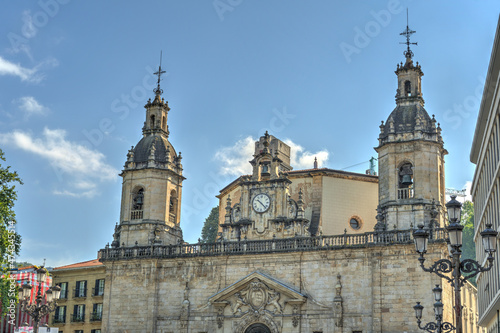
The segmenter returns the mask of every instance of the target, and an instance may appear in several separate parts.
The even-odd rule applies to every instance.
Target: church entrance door
[[[246,329],[245,333],[271,333],[270,329],[265,325],[263,324],[258,323],[252,325]]]

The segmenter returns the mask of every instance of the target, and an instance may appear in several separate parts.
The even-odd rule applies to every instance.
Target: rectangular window
[[[101,333],[101,329],[94,329],[90,331],[92,332],[90,333]]]
[[[86,297],[87,289],[87,281],[77,281],[74,295],[75,298],[82,297]]]
[[[102,319],[102,315],[103,305],[102,303],[100,304],[93,304],[93,309],[90,321],[101,321]]]
[[[58,306],[55,311],[54,317],[53,319],[53,323],[65,323],[66,313],[66,306]]]
[[[76,330],[73,332],[78,333],[82,333],[85,331],[81,330]]]
[[[93,296],[102,296],[104,293],[104,284],[105,280],[103,279],[98,279],[95,281],[95,285],[93,291]]]
[[[72,317],[72,322],[84,322],[85,320],[85,305],[83,304],[81,305],[74,305],[74,311]]]
[[[57,284],[61,289],[60,295],[60,299],[67,299],[68,297],[68,282],[62,282]]]

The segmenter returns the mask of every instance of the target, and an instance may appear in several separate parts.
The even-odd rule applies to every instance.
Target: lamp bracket
[[[487,265],[486,267],[482,267],[478,262],[472,259],[466,259],[460,262],[460,269],[462,273],[468,274],[470,275],[462,275],[461,284],[461,286],[463,286],[464,282],[479,274],[479,273],[489,271],[492,267],[492,265]]]
[[[420,260],[421,266],[422,268],[425,272],[434,273],[443,278],[447,280],[448,282],[453,283],[453,278],[446,274],[453,272],[453,264],[450,260],[446,259],[441,259],[437,261],[434,264],[428,268],[425,267],[423,262],[424,261]]]
[[[456,329],[455,328],[452,324],[448,322],[440,323],[440,325],[436,323],[432,322],[427,323],[424,327],[421,327],[420,322],[420,320],[418,320],[418,327],[422,330],[432,333],[436,332],[447,333],[452,331]]]

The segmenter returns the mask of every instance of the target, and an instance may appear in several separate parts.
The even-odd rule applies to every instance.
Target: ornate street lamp
[[[29,315],[33,319],[34,333],[38,333],[39,324],[42,318],[50,312],[55,311],[61,290],[59,286],[50,287],[43,293],[42,289],[47,277],[47,270],[42,266],[36,271],[37,277],[37,283],[40,283],[36,297],[35,302],[31,304],[30,299],[32,286],[28,284],[24,284],[20,294],[21,310]],[[46,303],[42,304],[44,296],[46,297]]]
[[[433,273],[447,280],[455,290],[455,304],[454,308],[456,316],[456,327],[457,333],[462,333],[461,298],[460,288],[464,285],[465,281],[475,276],[481,272],[489,271],[492,267],[494,258],[493,254],[496,252],[496,238],[498,233],[491,228],[492,224],[487,224],[485,230],[480,233],[483,241],[483,246],[485,251],[488,255],[488,264],[484,267],[477,261],[470,259],[460,260],[461,254],[463,225],[459,224],[461,215],[461,208],[462,204],[456,200],[456,196],[451,196],[451,200],[446,205],[449,222],[447,229],[449,236],[448,248],[450,253],[451,260],[445,259],[441,259],[437,261],[431,266],[427,268],[424,265],[425,260],[424,256],[427,250],[429,234],[421,223],[413,234],[416,250],[421,255],[418,259],[423,270],[427,272]],[[450,277],[447,273],[452,273]],[[418,307],[414,307],[416,312]]]
[[[456,328],[449,322],[442,322],[443,310],[444,305],[441,301],[442,297],[442,290],[439,285],[437,285],[433,290],[435,300],[434,307],[436,322],[430,322],[426,324],[422,327],[421,324],[422,313],[424,308],[418,301],[414,308],[418,326],[421,330],[425,330],[431,333],[445,333],[450,332]]]

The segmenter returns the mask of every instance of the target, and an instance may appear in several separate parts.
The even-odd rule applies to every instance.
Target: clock
[[[269,209],[271,201],[270,197],[267,194],[261,193],[255,196],[252,201],[252,206],[254,210],[258,213],[263,213],[267,211]]]

